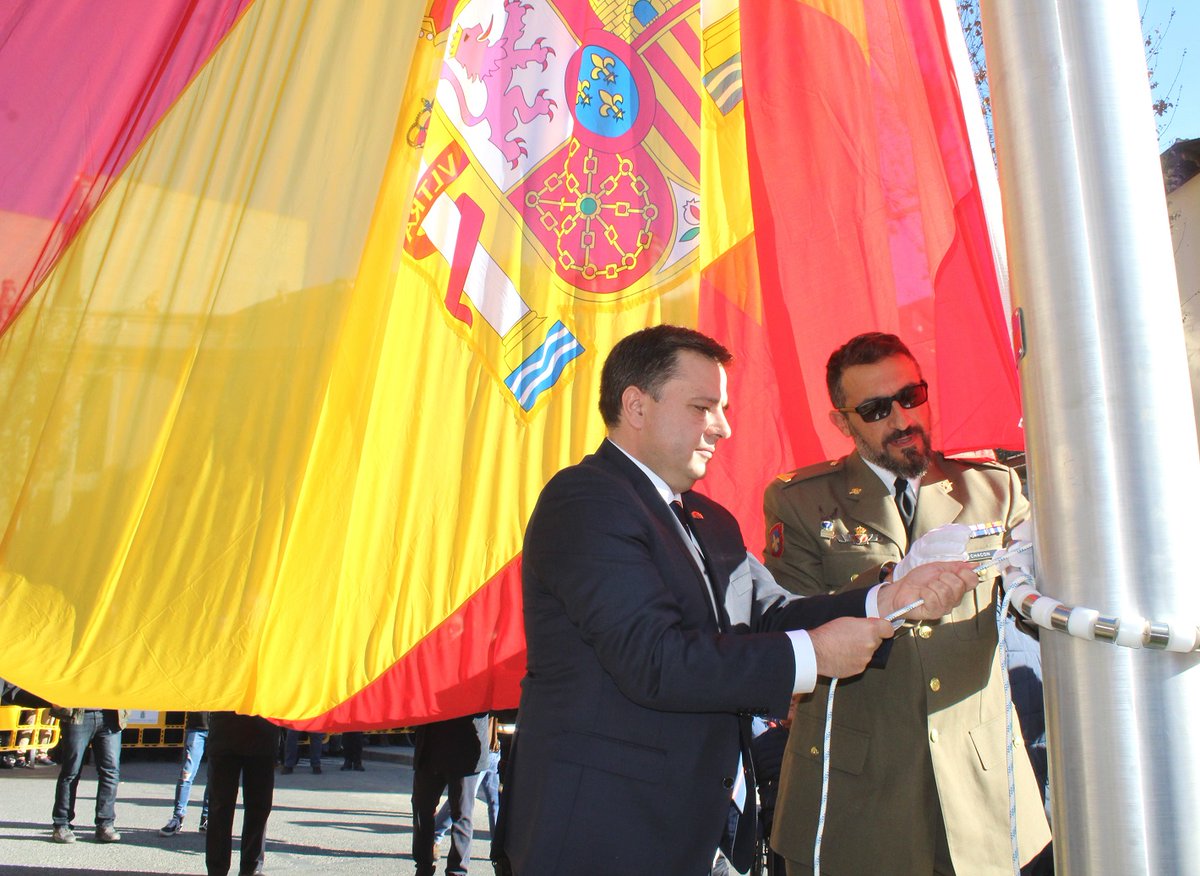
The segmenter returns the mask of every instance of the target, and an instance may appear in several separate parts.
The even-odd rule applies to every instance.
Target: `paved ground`
[[[79,841],[70,846],[50,842],[50,820],[57,766],[0,771],[0,874],[77,874],[81,873],[172,874],[204,874],[203,835],[196,832],[203,786],[196,781],[183,833],[166,839],[156,832],[169,819],[179,767],[177,761],[152,759],[140,753],[123,759],[116,822],[123,839],[117,844],[101,845],[94,842],[91,828],[96,784],[94,768],[86,765],[80,782],[76,824]],[[304,762],[291,776],[277,775],[273,809],[267,829],[267,873],[310,874],[323,873],[412,875],[415,869],[408,855],[411,841],[411,748],[370,748],[364,753],[366,772],[340,772],[341,758],[325,758],[323,774],[313,775]],[[470,862],[471,876],[492,874],[486,855],[490,843],[485,806],[477,800],[475,813],[476,843],[473,850],[484,859]],[[237,871],[237,841],[235,837],[233,872]],[[235,834],[240,831],[240,814],[235,822]]]

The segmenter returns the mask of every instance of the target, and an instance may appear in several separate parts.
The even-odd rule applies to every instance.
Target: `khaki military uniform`
[[[998,652],[993,581],[984,582],[947,616],[898,631],[886,668],[838,682],[831,741],[832,765],[821,864],[826,875],[956,873],[960,876],[1012,874],[1006,760],[1005,702]],[[807,595],[878,584],[882,564],[899,561],[908,547],[903,523],[889,489],[855,452],[844,459],[799,470],[774,481],[765,493],[766,565],[782,586]],[[980,559],[1001,546],[1004,532],[1029,514],[1015,473],[1000,464],[956,462],[937,455],[920,484],[913,537],[949,522],[990,526],[989,534],[971,540],[967,550]],[[823,682],[797,708],[783,764],[771,844],[789,861],[789,875],[811,866],[820,799],[823,738],[828,684]],[[1020,857],[1023,864],[1051,839],[1042,803],[1014,714],[1012,723]]]

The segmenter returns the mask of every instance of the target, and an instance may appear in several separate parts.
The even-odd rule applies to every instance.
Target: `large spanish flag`
[[[604,432],[595,404],[600,365],[619,337],[658,321],[700,326],[735,348],[735,440],[707,488],[738,511],[751,543],[757,540],[761,488],[775,470],[826,448],[812,363],[853,331],[876,326],[920,333],[918,352],[937,361],[939,385],[960,366],[970,387],[1015,386],[983,224],[962,139],[962,110],[946,64],[935,0],[725,6],[689,0],[433,0],[429,3],[386,0],[131,0],[117,5],[17,0],[0,9],[0,400],[0,594],[0,675],[61,704],[170,709],[237,709],[316,728],[379,727],[515,705],[524,661],[518,564],[523,527],[547,478],[593,449]],[[973,447],[1010,441],[942,387],[941,428]],[[902,73],[902,109],[869,89]],[[780,110],[780,95],[803,93],[813,108]]]

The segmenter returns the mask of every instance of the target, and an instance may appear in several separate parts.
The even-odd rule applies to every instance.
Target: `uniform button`
[[[733,788],[734,781],[732,777],[725,777],[722,781],[722,785],[726,790]]]
[[[855,573],[850,576],[850,581],[852,582],[856,581],[859,576],[859,573]]]
[[[925,625],[921,625],[917,627],[917,633],[921,638],[926,639],[930,638],[932,634],[932,628]]]
[[[936,692],[940,691],[941,687],[941,683],[939,678],[935,677],[930,680],[929,685],[931,691]]]
[[[931,743],[937,743],[939,736],[939,731],[935,728],[930,730],[929,737]]]
[[[811,756],[816,757],[820,755],[820,749],[815,746],[811,746],[809,752]]]

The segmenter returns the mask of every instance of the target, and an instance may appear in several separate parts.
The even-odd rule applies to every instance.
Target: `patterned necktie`
[[[904,523],[906,535],[911,539],[913,520],[915,511],[912,499],[908,490],[908,480],[902,477],[897,477],[894,484],[896,505]]]

